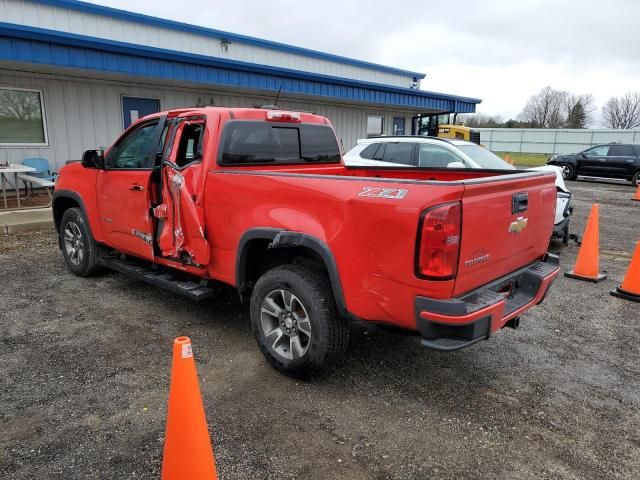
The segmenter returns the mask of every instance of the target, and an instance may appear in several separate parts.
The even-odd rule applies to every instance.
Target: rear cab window
[[[222,148],[217,162],[221,165],[257,165],[319,163],[339,163],[341,159],[340,149],[333,130],[328,125],[312,124],[275,123],[261,121],[243,120],[231,120],[226,123],[222,137]]]

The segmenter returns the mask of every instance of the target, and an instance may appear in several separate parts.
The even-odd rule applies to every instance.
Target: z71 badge
[[[404,198],[407,194],[408,190],[404,189],[392,188],[368,187],[364,187],[362,191],[357,196],[364,197],[370,197],[392,199],[396,199],[400,200]]]

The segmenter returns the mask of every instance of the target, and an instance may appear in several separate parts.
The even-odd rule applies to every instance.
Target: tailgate
[[[513,175],[487,178],[465,182],[465,189],[462,200],[462,220],[460,256],[458,272],[453,295],[458,296],[485,284],[528,264],[541,257],[547,250],[553,228],[556,199],[555,174],[543,172],[532,172]]]

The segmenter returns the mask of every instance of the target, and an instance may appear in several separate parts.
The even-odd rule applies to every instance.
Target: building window
[[[367,136],[371,136],[382,135],[383,131],[383,116],[367,116]]]
[[[7,145],[47,145],[46,127],[42,94],[41,90],[35,90],[12,88],[0,88],[0,144]]]

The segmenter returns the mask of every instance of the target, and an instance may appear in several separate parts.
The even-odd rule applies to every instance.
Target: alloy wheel
[[[312,333],[311,324],[307,310],[300,299],[290,291],[285,289],[277,289],[266,295],[261,305],[260,322],[263,333],[271,350],[279,356],[288,360],[295,360],[303,357],[307,352],[310,346]]]
[[[64,232],[64,241],[65,251],[70,261],[75,265],[80,265],[84,257],[84,242],[80,228],[76,222],[71,221],[66,224]]]

